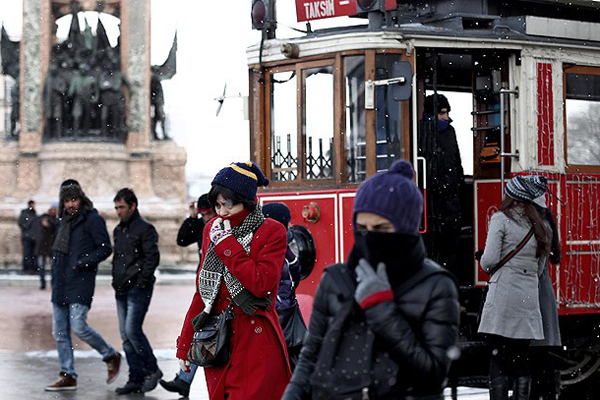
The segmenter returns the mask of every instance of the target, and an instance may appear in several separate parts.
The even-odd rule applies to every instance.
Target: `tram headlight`
[[[357,0],[357,12],[360,13],[368,12],[372,11],[379,10],[381,11],[385,9],[385,0]]]
[[[274,11],[275,5],[273,0],[253,0],[251,10],[252,29],[262,30],[266,28],[269,29],[275,29],[275,9]]]

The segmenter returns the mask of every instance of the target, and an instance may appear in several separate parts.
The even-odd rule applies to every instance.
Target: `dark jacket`
[[[177,245],[184,247],[188,246],[196,242],[200,251],[202,244],[202,236],[205,223],[202,218],[195,218],[189,217],[184,220],[178,232],[177,239]]]
[[[105,222],[95,209],[82,208],[72,224],[69,243],[69,253],[65,254],[55,249],[52,262],[52,302],[61,305],[77,303],[91,306],[93,296],[95,288],[95,281],[98,265],[110,255],[112,250]]]
[[[50,214],[43,214],[36,219],[34,223],[36,234],[35,254],[44,256],[51,257],[53,253],[52,247],[55,239],[58,222],[57,218],[49,215]],[[45,227],[42,225],[43,220],[47,220],[49,226]]]
[[[298,258],[290,248],[288,243],[288,246],[284,261],[283,270],[278,287],[276,306],[276,309],[291,307],[295,301],[295,290],[300,282],[301,266]]]
[[[437,398],[441,395],[445,378],[450,365],[447,351],[458,343],[459,306],[456,285],[448,272],[432,261],[422,256],[419,266],[427,263],[440,272],[427,275],[393,301],[382,302],[364,311],[364,316],[370,329],[374,332],[376,339],[375,345],[388,350],[392,359],[400,366],[397,376],[396,393],[389,398],[397,399],[416,398],[431,396]],[[326,268],[316,293],[309,328],[298,363],[291,381],[282,399],[310,399],[310,379],[319,356],[321,345],[333,319],[345,305],[340,299],[348,297],[340,294],[347,290],[329,275]],[[351,276],[355,276],[352,255],[345,267],[350,269]],[[374,377],[382,380],[390,377]],[[351,323],[358,323],[351,317]]]
[[[112,264],[113,288],[119,293],[123,293],[135,286],[143,288],[152,286],[155,281],[154,273],[159,264],[160,258],[158,246],[158,234],[154,226],[140,216],[137,209],[128,221],[119,223],[114,230],[114,255]]]
[[[21,230],[21,237],[31,241],[35,241],[36,237],[36,233],[35,226],[34,222],[37,216],[36,211],[32,209],[27,208],[22,210],[18,220],[18,224]]]
[[[432,214],[439,219],[456,219],[460,214],[460,188],[464,181],[464,174],[455,129],[449,124],[439,120],[437,130],[435,126],[435,120],[427,117],[419,122],[419,131],[418,152],[420,156],[426,157],[427,163],[428,214]]]

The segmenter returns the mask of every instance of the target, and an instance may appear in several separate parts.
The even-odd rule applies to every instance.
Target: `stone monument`
[[[139,197],[141,213],[156,226],[160,236],[161,266],[174,266],[188,259],[191,251],[176,247],[176,234],[186,212],[185,150],[170,140],[158,140],[152,129],[151,110],[150,19],[150,0],[23,0],[23,33],[20,45],[20,130],[17,141],[0,138],[0,253],[0,268],[20,267],[21,253],[17,217],[29,198],[36,200],[38,213],[44,213],[51,202],[57,200],[60,182],[68,178],[77,179],[105,220],[110,234],[118,222],[114,212],[113,197],[120,188],[131,187]],[[56,38],[56,20],[68,14],[76,15],[86,11],[109,14],[120,19],[120,35],[117,46],[110,46],[100,22],[94,37],[87,30],[81,31],[77,19],[73,17],[68,40],[59,44]]]

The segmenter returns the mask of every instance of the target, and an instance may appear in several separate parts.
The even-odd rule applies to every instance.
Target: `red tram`
[[[455,0],[424,1],[414,0],[296,0],[299,21],[346,14],[365,19],[365,25],[310,31],[304,36],[290,39],[276,38],[272,0],[253,0],[254,26],[263,30],[263,41],[248,49],[250,96],[251,154],[273,183],[261,196],[261,202],[285,201],[292,211],[292,222],[305,226],[313,235],[317,250],[314,270],[299,288],[299,294],[313,295],[325,265],[343,261],[353,244],[351,217],[354,192],[363,179],[387,167],[397,158],[410,159],[416,167],[418,182],[426,194],[427,161],[418,155],[417,142],[425,95],[441,92],[450,99],[466,180],[461,196],[462,211],[458,277],[463,308],[461,338],[466,346],[477,341],[475,316],[486,277],[474,257],[475,251],[484,247],[489,217],[501,204],[503,182],[516,174],[531,173],[547,176],[553,196],[547,202],[557,218],[562,244],[562,264],[550,266],[558,303],[564,348],[561,353],[563,386],[593,381],[600,363],[600,127],[596,119],[600,108],[600,2],[516,0],[510,2]],[[428,229],[425,214],[423,230]]]

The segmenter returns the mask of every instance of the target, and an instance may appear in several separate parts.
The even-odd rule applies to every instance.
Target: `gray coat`
[[[533,340],[531,343],[532,346],[562,346],[560,332],[556,299],[549,271],[549,257],[544,257],[544,266],[542,274],[539,279],[539,293],[540,309],[543,323],[544,339],[540,340]],[[547,222],[547,227],[548,231],[553,230]]]
[[[539,285],[539,277],[544,269],[545,257],[539,260],[536,256],[537,242],[534,235],[520,251],[503,266],[491,276],[489,283],[489,289],[482,314],[478,332],[498,335],[509,338],[526,339],[544,339],[538,289]],[[530,226],[526,219],[520,215],[516,209],[518,223],[507,217],[504,213],[499,211],[493,215],[490,221],[485,249],[481,261],[481,266],[487,273],[507,254],[516,248],[521,241],[528,233]]]

